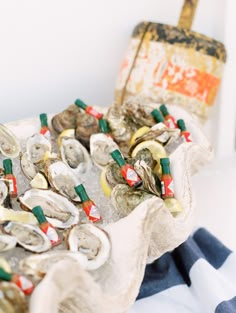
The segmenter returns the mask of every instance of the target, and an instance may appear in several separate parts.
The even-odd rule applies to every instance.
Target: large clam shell
[[[15,135],[5,126],[1,124],[0,125],[0,152],[5,156],[9,158],[17,158],[21,150],[20,145]]]
[[[25,248],[25,249],[30,251],[39,253],[44,252],[50,249],[51,247],[51,243],[47,236],[40,230],[40,228],[32,225],[15,222],[9,222],[5,227],[4,225],[4,230],[8,233],[16,237],[18,244]]]
[[[55,227],[63,229],[68,228],[75,224],[79,223],[79,210],[66,198],[52,191],[48,190],[31,189],[26,191],[24,195],[19,197],[22,209],[31,210],[36,206],[40,204],[49,222]]]
[[[92,163],[88,152],[86,149],[77,139],[68,137],[63,137],[61,141],[60,152],[61,157],[64,163],[65,163],[77,174],[83,174],[87,172],[91,169],[92,165]]]
[[[118,145],[109,137],[106,134],[100,133],[96,134],[93,134],[90,138],[90,152],[94,163],[100,168],[102,168],[109,164],[109,163],[113,161],[112,157],[111,157],[110,153],[116,149],[119,149]]]
[[[74,201],[80,202],[80,198],[76,193],[74,187],[75,187],[80,184],[81,184],[81,182],[71,169],[63,162],[61,161],[57,161],[45,166],[48,179],[52,187],[61,194],[66,197]]]
[[[44,160],[46,155],[51,153],[51,145],[50,141],[45,138],[45,136],[39,133],[37,133],[27,139],[26,148],[29,160],[33,163],[35,164],[40,162]]]
[[[103,230],[91,224],[84,224],[80,225],[76,225],[71,228],[66,239],[66,242],[70,251],[78,251],[85,255],[88,261],[86,269],[89,270],[95,270],[102,266],[108,259],[110,254],[111,244],[107,233]]]
[[[0,234],[0,252],[2,252],[10,250],[14,248],[15,248],[15,247],[17,243],[17,239],[13,236],[2,234]]]

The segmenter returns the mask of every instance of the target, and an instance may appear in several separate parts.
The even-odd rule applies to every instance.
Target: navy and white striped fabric
[[[146,267],[145,275],[137,301],[128,313],[230,313],[236,313],[236,255],[227,248],[204,228],[200,228],[185,242],[171,253],[167,253],[152,264]]]

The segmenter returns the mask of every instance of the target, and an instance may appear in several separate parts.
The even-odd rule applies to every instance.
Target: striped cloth
[[[227,248],[204,228],[199,228],[191,237],[172,252],[164,254],[162,257],[146,267],[144,279],[137,300],[128,313],[236,313],[236,255]]]

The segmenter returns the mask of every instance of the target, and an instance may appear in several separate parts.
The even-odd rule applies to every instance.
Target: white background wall
[[[116,1],[106,0],[66,0],[0,0],[0,96],[1,118],[2,123],[22,118],[34,116],[42,112],[59,112],[78,97],[91,104],[102,105],[107,105],[111,103],[118,70],[134,26],[142,20],[149,20],[176,25],[182,5],[183,0],[120,0]],[[224,41],[224,24],[225,0],[200,0],[193,29],[219,40]]]

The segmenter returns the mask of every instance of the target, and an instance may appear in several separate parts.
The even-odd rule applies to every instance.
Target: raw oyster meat
[[[85,255],[88,259],[88,263],[86,269],[89,270],[93,270],[97,269],[101,266],[108,260],[110,253],[111,246],[110,245],[110,241],[106,232],[98,227],[91,224],[84,224],[80,225],[76,225],[70,229],[68,234],[66,238],[66,242],[70,251],[78,251]]]
[[[4,230],[11,235],[16,237],[18,244],[25,248],[27,250],[34,252],[40,253],[49,250],[51,247],[51,243],[47,236],[40,230],[40,228],[29,224],[25,224],[16,222],[9,222],[5,227],[4,225]]]
[[[17,242],[17,239],[13,236],[2,234],[0,234],[0,252],[2,252],[12,249],[16,246]]]
[[[38,169],[37,168],[32,161],[31,161],[27,152],[26,152],[22,154],[21,154],[20,158],[20,162],[22,171],[27,178],[29,179],[33,179],[36,175],[38,173]]]
[[[24,195],[19,197],[22,209],[31,210],[36,206],[40,204],[49,222],[55,227],[63,229],[68,228],[75,224],[79,223],[79,210],[66,198],[50,190],[29,189],[31,190],[26,191]]]
[[[92,165],[90,157],[88,152],[84,146],[77,140],[74,138],[67,137],[63,137],[61,140],[60,151],[61,158],[63,162],[67,164],[76,174],[83,174],[87,172],[91,169]]]
[[[2,124],[0,124],[0,152],[5,156],[9,158],[17,158],[21,150],[20,145],[17,139],[10,129]]]
[[[29,159],[32,163],[36,164],[44,160],[47,155],[51,153],[51,145],[50,141],[45,138],[45,136],[39,133],[37,133],[32,136],[28,138],[26,145],[27,152]]]
[[[64,196],[67,197],[72,200],[78,202],[80,202],[80,198],[76,193],[74,187],[82,183],[79,179],[71,169],[64,162],[60,161],[55,161],[48,165],[46,163],[46,173],[51,186],[57,191]]]

